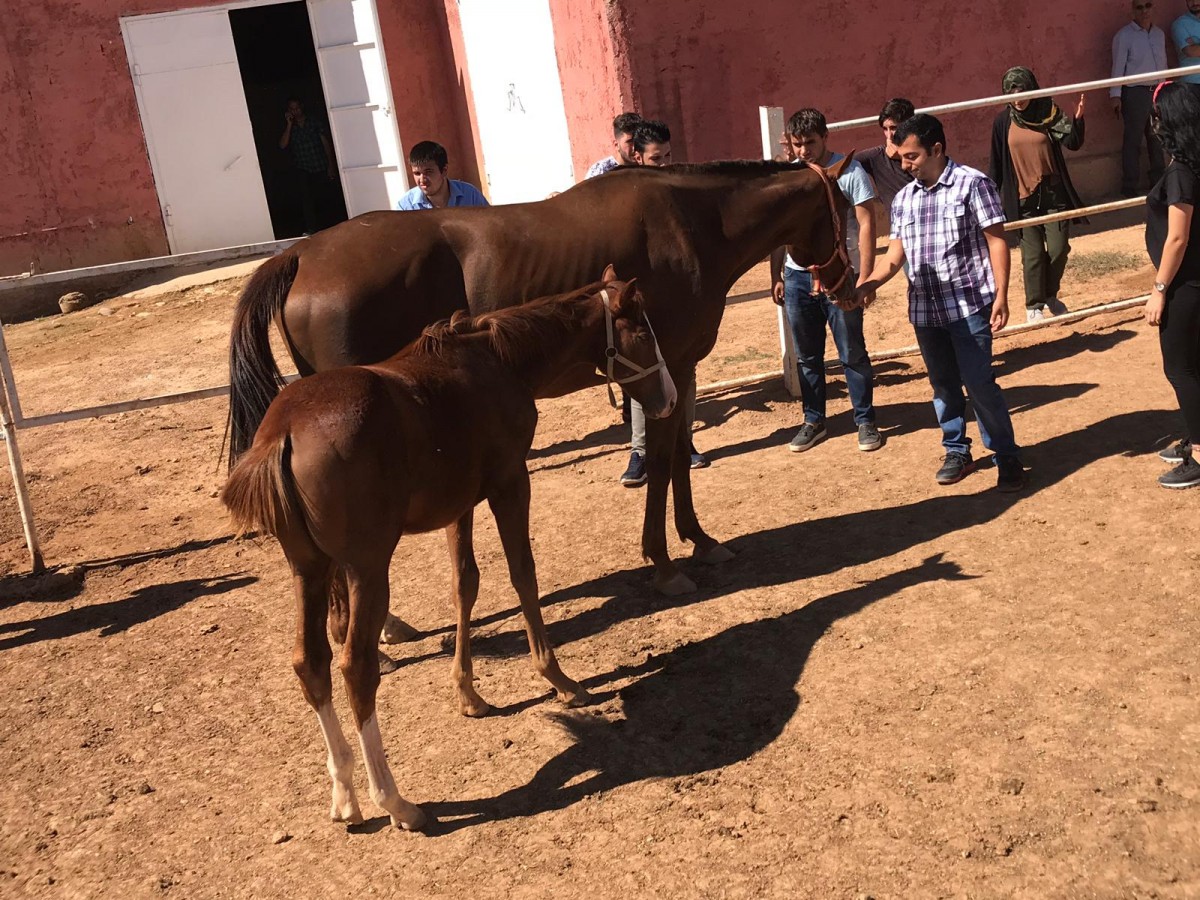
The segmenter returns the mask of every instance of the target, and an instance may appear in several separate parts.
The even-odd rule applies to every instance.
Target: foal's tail
[[[271,351],[269,330],[273,319],[280,314],[298,270],[299,256],[290,250],[269,259],[258,268],[241,294],[235,312],[231,336],[229,360],[230,390],[227,432],[229,441],[228,462],[231,470],[238,459],[250,446],[257,428],[270,404],[285,383]]]

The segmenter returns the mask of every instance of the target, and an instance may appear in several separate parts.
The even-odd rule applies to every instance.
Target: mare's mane
[[[414,353],[440,357],[458,340],[473,335],[486,334],[492,349],[505,363],[523,357],[529,344],[541,345],[548,349],[558,349],[563,327],[580,321],[585,308],[579,301],[597,293],[609,283],[598,281],[572,292],[534,299],[526,303],[474,316],[463,310],[455,311],[449,320],[443,320],[425,328],[414,344]]]
[[[637,171],[651,173],[650,177],[673,174],[698,175],[737,175],[741,174],[760,175],[805,171],[807,167],[781,161],[748,159],[746,160],[729,160],[700,163],[674,163],[663,167],[628,165],[622,165],[611,171]]]

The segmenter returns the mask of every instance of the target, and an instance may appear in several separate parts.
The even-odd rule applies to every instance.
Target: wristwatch
[[[1165,294],[1166,286],[1163,282],[1154,282],[1153,289],[1158,292]]]

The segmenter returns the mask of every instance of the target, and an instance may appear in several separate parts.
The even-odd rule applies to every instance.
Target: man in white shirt
[[[1164,169],[1163,150],[1151,126],[1152,92],[1154,81],[1144,84],[1134,84],[1110,88],[1114,113],[1124,121],[1121,196],[1131,197],[1139,195],[1140,154],[1143,137],[1146,142],[1150,164],[1149,168],[1150,184],[1156,183]],[[1153,0],[1132,0],[1132,21],[1115,34],[1112,44],[1112,78],[1167,70],[1165,33],[1152,23]]]

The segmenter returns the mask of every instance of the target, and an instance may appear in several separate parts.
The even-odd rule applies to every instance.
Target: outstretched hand
[[[1075,114],[1075,118],[1078,119],[1084,118],[1085,112],[1086,101],[1084,93],[1080,93],[1079,99]]]

